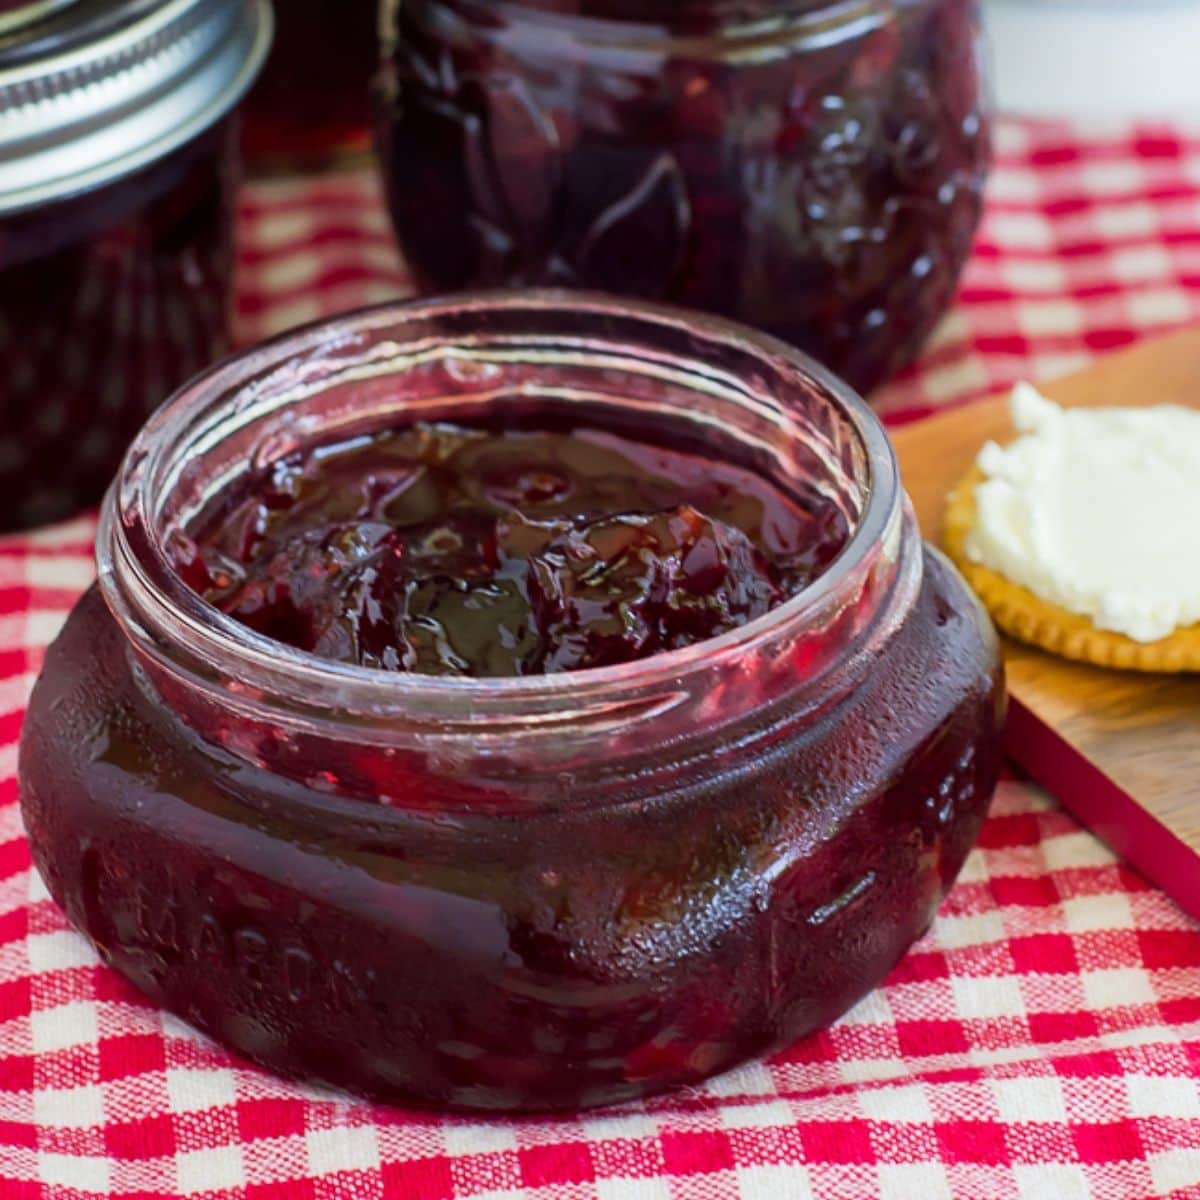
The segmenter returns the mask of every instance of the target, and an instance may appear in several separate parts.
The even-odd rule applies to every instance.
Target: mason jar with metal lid
[[[231,113],[261,68],[274,28],[269,0],[0,0],[0,530],[57,520],[99,500],[132,437],[155,406],[176,387],[227,349],[232,308],[233,202],[239,163]]]

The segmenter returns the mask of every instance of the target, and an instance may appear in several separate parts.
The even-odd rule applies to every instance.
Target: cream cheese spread
[[[1178,406],[1061,409],[1028,384],[1018,384],[1011,397],[1011,415],[1020,436],[1008,446],[988,442],[976,460],[986,478],[976,489],[977,519],[965,545],[968,556],[1048,602],[1089,618],[1098,628],[1117,632],[1143,643],[1158,641],[1177,629],[1200,622],[1200,411]]]

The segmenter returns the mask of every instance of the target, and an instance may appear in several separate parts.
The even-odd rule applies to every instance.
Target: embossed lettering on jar
[[[421,285],[433,291],[496,283],[559,283],[676,301],[745,321],[804,348],[861,390],[869,389],[910,360],[952,300],[980,215],[989,141],[975,0],[528,0],[410,0],[391,7],[395,36],[377,132],[390,204],[401,245]]]
[[[696,314],[571,293],[522,292],[367,310],[250,351],[200,378],[154,415],[107,500],[98,540],[100,577],[49,650],[24,723],[19,768],[22,809],[35,861],[55,899],[114,967],[156,1000],[265,1066],[380,1096],[486,1109],[566,1108],[620,1101],[708,1077],[831,1021],[878,982],[929,923],[976,836],[997,776],[1003,680],[996,639],[977,602],[945,558],[922,545],[882,426],[848,388],[783,344]],[[322,656],[248,625],[245,608],[210,604],[182,574],[215,497],[261,498],[285,522],[314,497],[358,522],[357,505],[383,500],[396,537],[409,536],[408,517],[375,488],[317,493],[293,486],[310,449],[351,444],[374,456],[398,447],[363,435],[413,427],[418,420],[443,426],[426,450],[440,456],[465,428],[593,429],[661,448],[679,483],[683,451],[722,466],[715,479],[746,536],[761,534],[753,495],[772,491],[768,523],[823,510],[831,533],[795,588],[667,650],[551,665],[562,672],[484,677],[426,673],[430,660],[374,670],[367,655]],[[324,535],[265,584],[322,585]],[[263,531],[234,519],[228,533]]]

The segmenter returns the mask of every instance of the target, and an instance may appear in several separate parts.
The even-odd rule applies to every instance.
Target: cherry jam
[[[850,391],[797,352],[727,323],[606,298],[522,292],[368,309],[255,349],[202,376],[151,418],[106,501],[98,536],[99,584],[82,599],[48,653],[23,726],[19,768],[22,810],[35,861],[53,897],[113,967],[154,1000],[265,1067],[390,1100],[485,1110],[569,1109],[625,1100],[704,1079],[827,1024],[876,985],[932,919],[979,830],[999,770],[1003,683],[997,640],[982,610],[946,558],[921,544],[882,426]]]
[[[865,6],[800,0],[696,0],[638,3],[621,0],[407,0],[394,11],[397,26],[377,138],[395,227],[418,283],[430,292],[502,284],[580,286],[675,302],[740,319],[802,347],[864,392],[910,361],[952,300],[980,215],[989,144],[974,0],[914,0]]]
[[[284,458],[212,506],[195,534],[196,550],[180,558],[178,568],[211,602],[249,627],[305,651],[369,667],[480,677],[553,673],[631,661],[714,637],[756,618],[799,591],[842,550],[849,533],[845,517],[831,502],[814,497],[810,511],[746,469],[591,429],[539,432],[420,425]]]
[[[278,161],[318,162],[340,151],[366,148],[370,121],[370,82],[379,62],[376,0],[285,0],[275,6],[275,40],[264,69],[244,105],[243,145],[248,159],[254,164]]]
[[[160,162],[124,180],[76,198],[0,218],[0,530],[29,527],[57,520],[98,502],[111,481],[127,447],[152,411],[177,387],[228,350],[232,310],[234,191],[237,179],[236,144],[228,120]]]

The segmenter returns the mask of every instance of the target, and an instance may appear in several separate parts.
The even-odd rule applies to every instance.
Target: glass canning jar
[[[978,222],[989,150],[976,6],[969,0],[405,0],[388,13],[390,51],[378,121],[378,140],[390,206],[401,246],[421,287],[437,291],[476,285],[557,283],[671,300],[742,320],[804,348],[863,392],[909,361],[951,301]]]
[[[55,899],[114,967],[157,1001],[270,1068],[383,1097],[481,1109],[552,1109],[613,1102],[706,1077],[830,1022],[879,981],[929,923],[976,836],[997,776],[1003,683],[996,638],[981,608],[944,557],[921,543],[882,426],[844,384],[787,345],[710,317],[587,294],[525,292],[468,296],[363,311],[289,335],[211,369],[158,410],[134,445],[104,508],[98,541],[99,583],[80,602],[48,654],[24,723],[19,770],[23,812],[36,863]],[[766,615],[718,638],[630,663],[547,676],[467,679],[379,671],[319,658],[262,637],[205,603],[174,571],[172,552],[215,492],[301,448],[416,420],[464,422],[505,413],[630,429],[748,466],[797,494],[814,487],[850,518],[853,534],[840,556],[809,587]]]
[[[276,6],[277,35],[261,77],[246,99],[243,144],[251,163],[322,161],[344,151],[361,150],[369,145],[370,109],[370,82],[378,66],[377,0],[281,0]]]
[[[239,170],[231,112],[257,71],[271,37],[270,9],[265,0],[70,0],[29,5],[22,22],[0,25],[0,530],[53,521],[101,499],[129,443],[156,404],[228,348],[232,301],[234,190]]]

